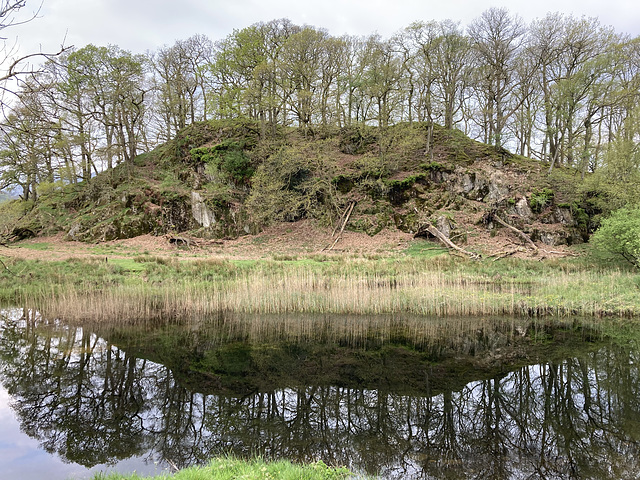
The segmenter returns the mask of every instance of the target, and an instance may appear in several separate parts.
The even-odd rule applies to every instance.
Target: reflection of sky
[[[11,407],[11,397],[5,388],[0,384],[0,479],[41,480],[63,480],[86,479],[99,472],[117,471],[123,473],[129,473],[136,472],[143,475],[157,474],[162,473],[161,469],[152,464],[147,464],[143,458],[131,458],[120,462],[114,466],[99,465],[90,469],[74,463],[66,463],[59,457],[48,453],[40,447],[38,441],[30,437],[20,430],[20,426]]]
[[[86,479],[99,472],[116,471],[123,473],[135,471],[140,474],[147,475],[157,473],[161,473],[161,469],[151,465],[146,465],[143,458],[133,458],[123,461],[112,467],[99,466],[89,469],[77,464],[64,463],[59,457],[50,455],[39,447],[39,442],[20,431],[19,424],[10,405],[11,397],[2,385],[0,385],[0,478],[5,479],[36,480],[46,479],[51,480],[61,480]]]

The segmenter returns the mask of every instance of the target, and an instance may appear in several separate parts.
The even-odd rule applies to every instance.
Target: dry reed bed
[[[515,336],[523,336],[531,329],[535,330],[545,328],[534,320],[499,317],[429,317],[410,315],[313,315],[297,314],[293,315],[281,314],[273,315],[233,314],[223,316],[223,320],[216,323],[217,332],[224,332],[224,338],[257,344],[266,342],[317,343],[341,344],[353,347],[362,347],[391,344],[396,340],[418,347],[437,346],[441,348],[450,348],[465,353],[485,347],[502,345]],[[191,329],[206,328],[209,322],[190,322]],[[559,320],[553,324],[562,325]]]
[[[118,322],[138,322],[163,318],[186,318],[224,312],[262,314],[305,313],[370,315],[375,314],[408,314],[428,316],[570,316],[637,316],[640,312],[635,298],[629,298],[629,287],[621,285],[620,275],[615,273],[561,272],[539,278],[532,278],[530,282],[504,279],[494,282],[480,276],[471,276],[463,272],[429,271],[408,271],[395,274],[373,274],[355,273],[328,276],[322,272],[306,269],[301,266],[276,272],[257,270],[242,272],[230,279],[197,283],[182,279],[170,285],[141,283],[98,289],[94,286],[68,286],[55,293],[44,290],[23,301],[36,305],[48,315],[69,320],[91,319]]]

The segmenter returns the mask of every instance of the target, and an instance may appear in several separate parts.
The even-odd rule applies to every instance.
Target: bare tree
[[[514,98],[514,91],[518,84],[516,73],[516,60],[519,55],[524,42],[526,28],[523,22],[519,17],[513,16],[504,8],[491,8],[472,22],[468,29],[476,57],[477,100],[480,106],[484,120],[482,126],[485,143],[492,143],[498,146],[504,143],[503,134],[508,121],[520,105]]]
[[[43,3],[40,4],[35,12],[23,19],[18,19],[18,12],[26,6],[27,0],[0,0],[0,41],[4,42],[0,48],[0,107],[4,105],[4,93],[14,93],[13,89],[7,86],[10,80],[18,80],[22,77],[36,73],[39,69],[35,67],[33,62],[37,60],[44,61],[53,59],[69,48],[62,45],[57,53],[48,53],[40,52],[23,55],[17,55],[17,44],[11,44],[7,42],[7,37],[3,35],[5,29],[30,22],[36,18]]]

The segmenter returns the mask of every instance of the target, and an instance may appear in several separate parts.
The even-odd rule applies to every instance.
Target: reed
[[[527,264],[495,272],[493,266],[460,262],[383,261],[379,260],[352,259],[340,262],[279,262],[270,260],[240,264],[227,261],[204,261],[177,263],[152,261],[138,276],[124,274],[108,282],[100,282],[95,278],[57,283],[44,282],[16,292],[17,302],[36,306],[48,315],[71,320],[98,319],[114,322],[131,322],[210,315],[220,312],[260,314],[305,313],[361,315],[390,314],[455,317],[477,316],[610,316],[633,317],[640,315],[637,275],[618,271],[605,272],[564,266],[550,271],[536,271],[539,267]]]

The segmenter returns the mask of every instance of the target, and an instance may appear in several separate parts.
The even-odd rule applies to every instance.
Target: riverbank
[[[117,248],[109,245],[85,246],[82,255],[61,258],[45,243],[20,244],[20,249],[38,253],[32,256],[14,255],[5,257],[0,280],[0,300],[6,304],[28,305],[51,317],[63,318],[69,321],[101,320],[121,323],[206,316],[219,312],[275,314],[285,313],[378,314],[399,314],[457,316],[527,316],[636,317],[640,315],[640,275],[635,271],[576,257],[550,259],[504,258],[486,257],[476,260],[451,256],[436,244],[420,240],[400,242],[377,247],[378,252],[306,253],[300,250],[275,254],[267,248],[261,250],[261,256],[222,255],[190,248],[167,250]]]
[[[165,475],[149,477],[141,477],[136,474],[127,475],[115,474],[94,476],[92,480],[165,480],[169,479],[178,480],[229,480],[242,478],[260,480],[297,480],[301,479],[312,480],[336,480],[355,477],[347,468],[326,466],[322,461],[304,465],[295,465],[287,461],[268,462],[258,459],[247,461],[231,458],[219,458],[211,461],[208,465],[183,469],[172,475]]]

